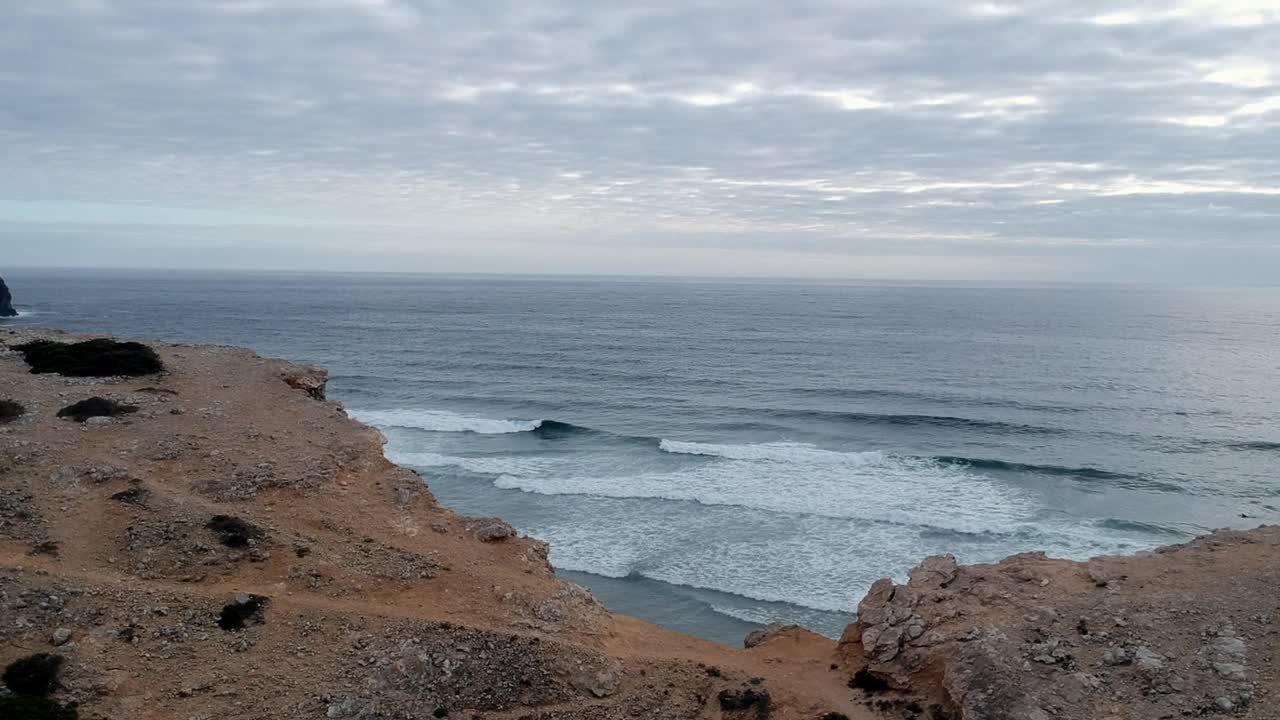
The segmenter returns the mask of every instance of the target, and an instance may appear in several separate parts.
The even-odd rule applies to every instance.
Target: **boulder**
[[[749,649],[762,645],[785,635],[800,632],[809,632],[799,626],[792,624],[783,624],[775,623],[750,632],[744,639],[744,648]]]
[[[328,371],[320,368],[294,366],[283,374],[283,379],[290,387],[301,390],[314,399],[322,401],[326,399],[326,390],[328,378]]]
[[[518,536],[517,531],[509,524],[498,518],[481,518],[470,521],[468,527],[481,542],[499,542]]]
[[[18,315],[17,311],[12,304],[12,296],[9,289],[1,277],[0,280],[0,317],[14,317]]]

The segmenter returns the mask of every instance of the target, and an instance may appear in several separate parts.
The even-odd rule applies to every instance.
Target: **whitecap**
[[[467,432],[481,434],[506,434],[532,431],[541,425],[541,420],[511,420],[468,416],[448,411],[417,409],[395,409],[373,410],[351,409],[347,413],[355,419],[375,426],[409,428],[437,432]]]

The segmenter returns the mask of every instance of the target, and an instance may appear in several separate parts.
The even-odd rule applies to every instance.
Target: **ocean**
[[[331,369],[329,392],[352,416],[384,430],[390,459],[416,469],[443,503],[465,514],[496,515],[552,545],[551,559],[563,576],[590,587],[613,608],[680,630],[735,644],[757,624],[786,621],[838,636],[870,583],[882,576],[900,578],[925,555],[951,552],[964,562],[989,561],[1030,549],[1070,558],[1147,550],[1219,527],[1280,523],[1280,290],[1102,286],[943,286],[882,283],[482,277],[405,275],[3,270],[23,316],[7,322],[174,341],[233,344]]]

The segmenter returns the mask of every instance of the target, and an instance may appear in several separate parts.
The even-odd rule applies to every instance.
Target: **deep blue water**
[[[1031,549],[1071,558],[1152,548],[1213,528],[1280,522],[1280,290],[1113,287],[939,287],[903,285],[377,276],[16,271],[4,272],[25,315],[14,322],[169,340],[235,344],[331,368],[330,393],[356,417],[385,429],[390,458],[418,469],[442,501],[465,513],[499,515],[552,544],[552,561],[617,608],[675,627],[734,642],[754,622],[796,622],[837,634],[874,578],[903,574],[924,555],[949,551],[972,563]]]

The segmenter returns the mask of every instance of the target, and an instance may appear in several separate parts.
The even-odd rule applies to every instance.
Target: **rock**
[[[1245,681],[1247,678],[1247,671],[1244,665],[1239,663],[1223,662],[1215,662],[1212,667],[1219,675],[1228,680],[1237,681]]]
[[[1135,650],[1133,659],[1134,665],[1144,672],[1151,674],[1157,673],[1165,669],[1166,665],[1166,661],[1164,657],[1145,646],[1141,646]]]
[[[516,536],[517,532],[511,525],[498,518],[486,518],[473,521],[471,528],[477,538],[483,542],[496,542],[505,540]]]
[[[1097,676],[1085,673],[1078,673],[1077,677],[1082,687],[1088,690],[1098,690],[1101,686],[1101,681]]]
[[[781,635],[794,630],[801,630],[799,626],[791,624],[781,624],[775,623],[749,633],[744,640],[744,648],[753,648],[768,642],[776,638]]]
[[[910,585],[935,585],[944,587],[955,579],[958,569],[957,560],[953,554],[928,557],[910,572]]]
[[[1222,712],[1229,712],[1233,710],[1235,706],[1234,702],[1229,697],[1221,696],[1215,699],[1215,707]]]
[[[1215,639],[1213,644],[1215,650],[1224,655],[1234,658],[1241,658],[1245,655],[1246,647],[1244,641],[1239,638],[1232,636],[1223,636]]]
[[[326,712],[326,717],[332,719],[352,719],[361,720],[372,717],[373,713],[370,701],[364,698],[353,696],[348,696],[341,700],[330,704]]]
[[[306,392],[311,398],[322,401],[326,399],[326,391],[328,376],[328,371],[320,368],[296,367],[284,376],[284,380],[289,386]]]
[[[895,589],[893,581],[889,578],[882,578],[874,583],[858,606],[858,621],[865,627],[870,627],[888,624],[892,616],[890,605]]]
[[[72,637],[72,631],[66,628],[57,628],[51,635],[50,641],[53,646],[62,646],[69,642]]]
[[[878,634],[872,650],[873,657],[879,662],[888,662],[894,659],[898,654],[903,642],[904,632],[902,628],[896,627],[888,627]]]
[[[1103,652],[1103,661],[1106,665],[1115,666],[1127,665],[1131,663],[1133,659],[1132,655],[1126,648],[1111,648]]]
[[[927,629],[926,622],[914,612],[920,596],[908,585],[895,585],[891,579],[884,578],[875,582],[858,607],[858,626],[862,629],[859,637],[864,653],[879,662],[888,662],[896,658],[905,643],[922,637]],[[920,582],[934,582],[948,576],[947,569],[949,565],[945,557],[932,558],[920,567],[925,567],[935,560],[941,564],[932,570],[924,570],[922,575],[912,574]]]
[[[0,279],[0,317],[16,317],[18,314],[12,303],[12,297],[11,292],[1,277]]]
[[[1085,569],[1086,573],[1092,582],[1098,587],[1107,587],[1118,580],[1123,579],[1123,576],[1118,574],[1112,569],[1101,559],[1091,559],[1085,565]]]
[[[584,675],[574,680],[572,684],[581,690],[589,693],[596,698],[604,698],[612,695],[617,691],[619,683],[617,674],[606,669]]]

